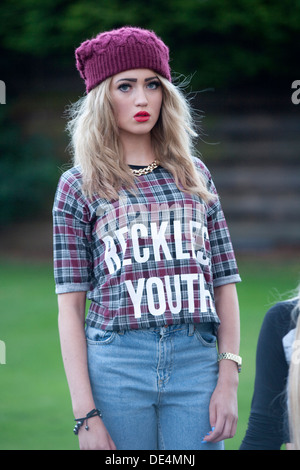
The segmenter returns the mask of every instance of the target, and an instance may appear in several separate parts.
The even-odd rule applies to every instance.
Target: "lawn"
[[[57,328],[57,305],[52,274],[52,263],[26,263],[2,261],[0,265],[0,297],[2,310],[0,320],[0,340],[4,341],[6,349],[6,364],[0,364],[0,450],[44,450],[61,449],[70,450],[78,448],[77,439],[72,433],[73,417],[69,395],[61,359]],[[268,308],[277,301],[287,297],[290,291],[296,287],[300,276],[300,267],[296,261],[278,261],[254,258],[250,260],[238,260],[243,281],[238,287],[241,313],[241,354],[243,358],[243,370],[240,376],[239,395],[239,422],[237,434],[232,440],[226,442],[226,449],[233,450],[238,448],[246,430],[254,382],[256,342],[263,317]]]

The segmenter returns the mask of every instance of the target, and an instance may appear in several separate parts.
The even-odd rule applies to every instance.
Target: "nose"
[[[148,104],[148,100],[145,91],[143,87],[138,87],[137,90],[136,98],[135,102],[136,106],[143,107],[147,106]]]

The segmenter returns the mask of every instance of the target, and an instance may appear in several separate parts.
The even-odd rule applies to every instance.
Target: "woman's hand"
[[[96,408],[92,392],[88,370],[86,340],[84,327],[85,315],[86,292],[73,292],[58,295],[59,315],[59,327],[62,355],[72,400],[73,413],[75,417],[81,417],[86,416],[89,411]],[[91,450],[115,450],[116,448],[102,420],[98,415],[88,419],[89,430],[85,430],[83,425],[79,430],[78,434],[80,449]]]
[[[238,381],[238,370],[237,365],[233,360],[224,359],[219,362],[219,375],[216,387],[212,395],[209,408],[210,424],[212,429],[203,439],[204,442],[216,442],[233,437],[236,431],[238,415],[237,395]],[[240,326],[238,301],[235,284],[227,284],[215,288],[215,295],[216,309],[221,322],[218,331],[218,345],[219,353],[226,352],[230,352],[234,354],[239,354]]]
[[[232,384],[218,383],[212,395],[209,408],[210,418],[210,422],[212,429],[203,439],[204,442],[215,442],[234,437],[236,432],[238,417],[237,392],[237,386]]]
[[[107,430],[101,418],[97,417],[93,417],[88,420],[89,429],[85,431],[84,424],[80,429],[78,433],[79,442],[80,450],[116,450],[116,447]]]

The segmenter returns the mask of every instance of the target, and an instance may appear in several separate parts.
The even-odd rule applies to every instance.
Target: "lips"
[[[138,113],[134,115],[134,119],[138,122],[144,122],[149,120],[150,116],[151,115],[147,112],[145,111],[142,111],[138,112]]]

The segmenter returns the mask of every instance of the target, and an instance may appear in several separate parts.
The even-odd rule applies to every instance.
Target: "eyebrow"
[[[135,78],[122,78],[118,80],[117,83],[121,81],[137,82],[137,79]],[[147,78],[143,81],[147,82],[154,79],[158,79],[157,75],[152,77]]]

